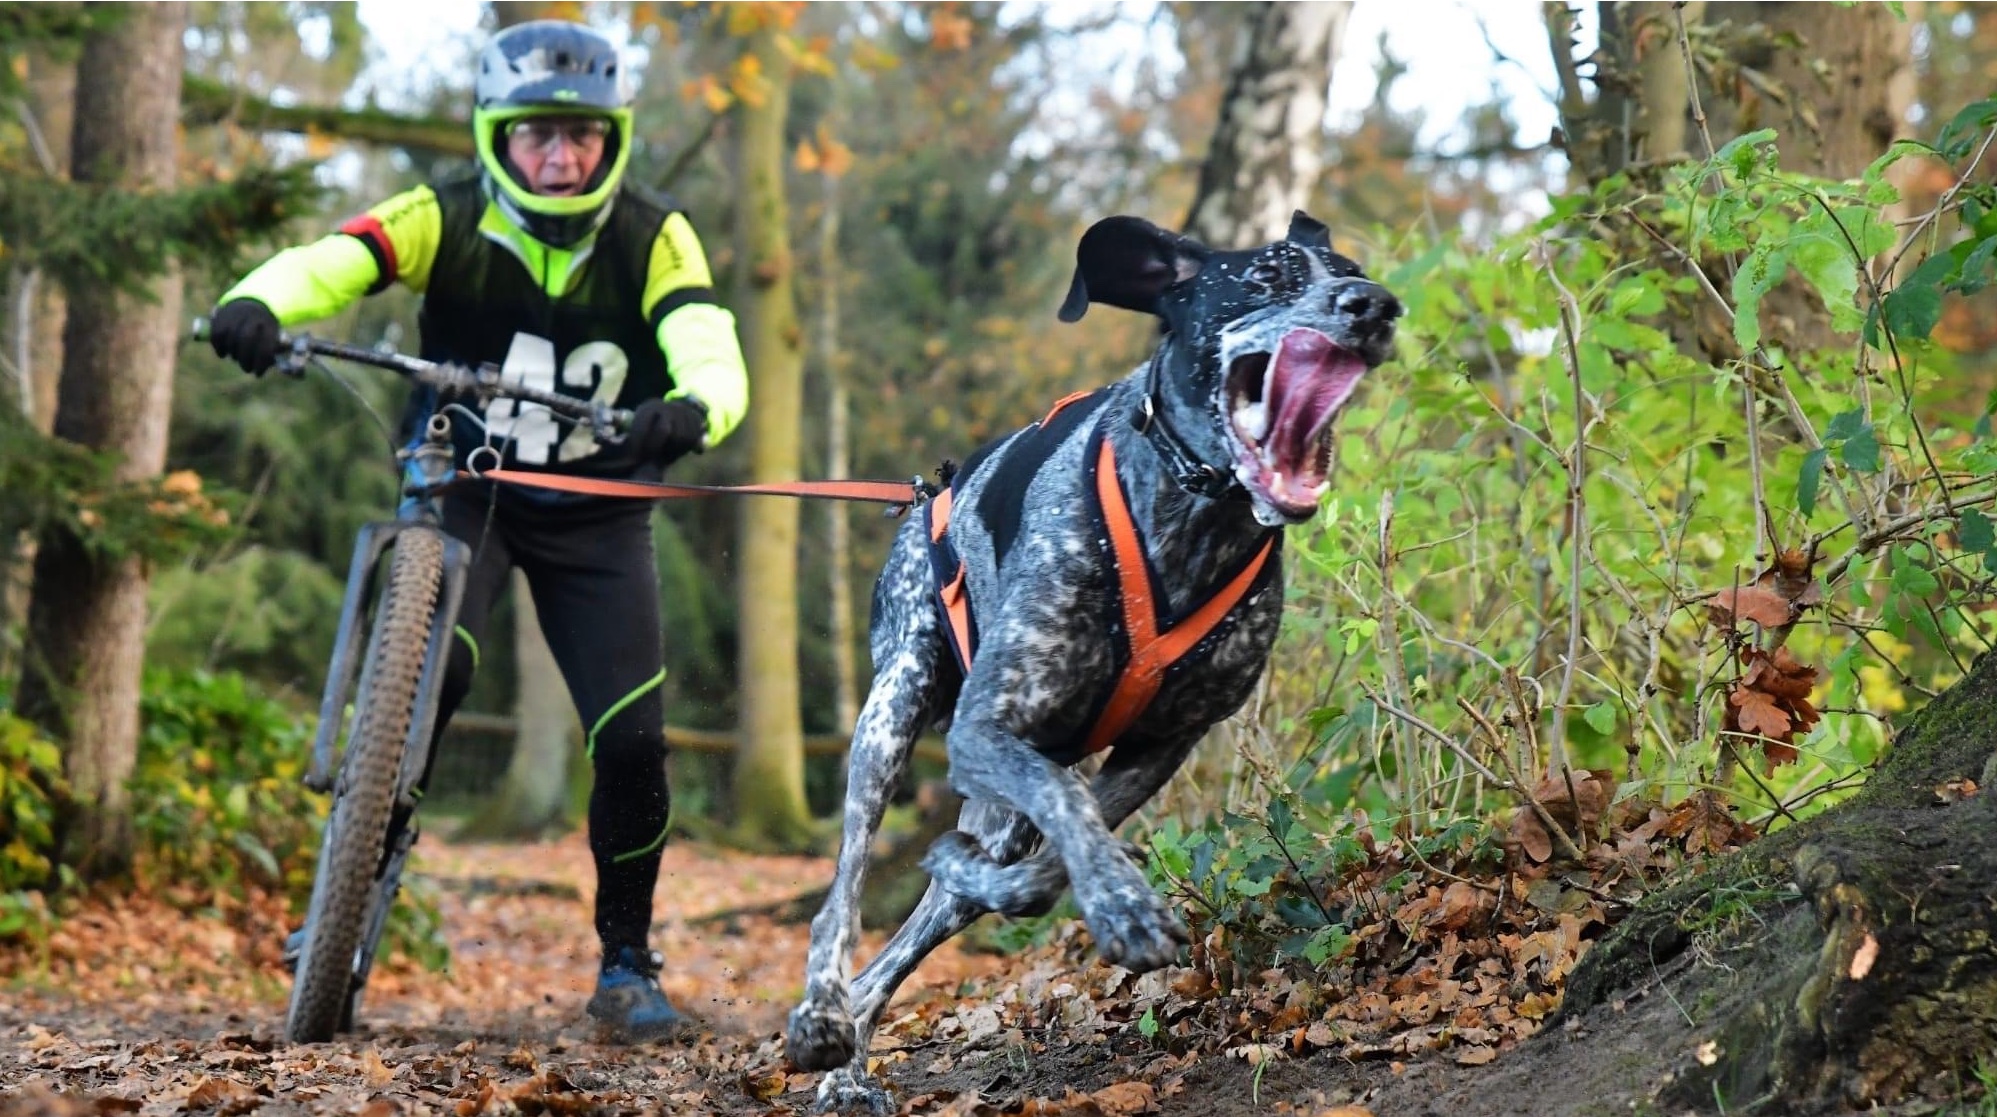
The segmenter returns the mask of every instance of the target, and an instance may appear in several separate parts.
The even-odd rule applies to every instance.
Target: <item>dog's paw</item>
[[[1181,950],[1190,940],[1184,925],[1156,895],[1147,890],[1142,893],[1113,894],[1099,899],[1093,909],[1086,912],[1086,921],[1103,960],[1138,973],[1165,968],[1177,960]]]
[[[850,1011],[842,1005],[807,1001],[791,1011],[788,1022],[786,1051],[791,1062],[804,1071],[831,1070],[845,1066],[854,1057],[856,1044],[854,1023]]]
[[[889,1117],[899,1109],[893,1094],[877,1079],[845,1065],[828,1073],[819,1086],[814,1107],[816,1113],[865,1114],[871,1117]]]

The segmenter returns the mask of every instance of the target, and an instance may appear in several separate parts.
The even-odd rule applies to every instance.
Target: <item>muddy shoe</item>
[[[588,1015],[597,1021],[607,1038],[616,1043],[635,1043],[671,1038],[692,1023],[672,1006],[655,980],[664,960],[660,954],[629,945],[608,949],[595,992],[585,1008]]]

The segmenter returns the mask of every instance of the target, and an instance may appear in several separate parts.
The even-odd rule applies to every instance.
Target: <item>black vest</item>
[[[505,366],[516,345],[544,352],[552,345],[552,366],[543,358],[536,386],[584,399],[614,395],[601,401],[626,409],[662,396],[674,385],[663,354],[642,307],[650,251],[672,207],[628,184],[619,189],[609,221],[599,231],[566,296],[549,297],[543,277],[531,274],[521,256],[479,231],[488,202],[475,175],[433,184],[441,213],[441,233],[419,317],[421,350],[426,359]],[[505,446],[506,467],[591,475],[657,479],[657,466],[637,464],[619,447],[593,447],[569,437],[573,428],[539,417],[514,421],[509,439],[495,435],[494,448]],[[487,437],[461,416],[452,416],[460,468],[467,454]],[[576,497],[508,487],[506,495],[521,495],[538,505],[579,503]],[[418,390],[412,435],[442,402],[426,390]],[[486,417],[505,428],[511,404],[501,402]],[[614,384],[618,363],[624,367],[621,387]]]

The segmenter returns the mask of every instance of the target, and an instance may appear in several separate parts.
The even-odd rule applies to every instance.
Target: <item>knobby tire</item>
[[[404,751],[440,591],[444,566],[444,539],[435,529],[419,527],[403,530],[393,545],[386,588],[378,603],[356,697],[352,727],[324,837],[307,920],[307,938],[297,964],[286,1025],[287,1040],[296,1043],[329,1041],[342,1026],[349,1005],[355,960],[376,891],[376,873],[382,864]]]

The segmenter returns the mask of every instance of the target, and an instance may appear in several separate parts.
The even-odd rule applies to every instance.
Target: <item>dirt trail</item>
[[[154,900],[89,905],[66,922],[41,954],[0,952],[0,1114],[360,1114],[800,1114],[809,1112],[817,1075],[785,1073],[780,1037],[784,1015],[797,995],[808,930],[750,917],[727,929],[690,929],[688,919],[794,896],[825,884],[832,868],[825,859],[757,857],[685,844],[669,847],[658,894],[668,994],[709,1024],[693,1042],[625,1048],[596,1044],[582,1014],[595,966],[586,845],[574,836],[538,846],[452,845],[426,840],[416,867],[417,886],[436,896],[453,956],[449,973],[432,973],[394,956],[372,986],[363,1031],[328,1045],[278,1044],[286,985],[277,958],[283,907],[272,898],[241,910],[192,915]],[[1139,1035],[1133,1004],[1168,1005],[1174,973],[1135,977],[1093,961],[1078,932],[1046,949],[1011,957],[940,950],[903,989],[873,1054],[910,1114],[993,1115],[1266,1114],[1485,1117],[1532,1113],[1635,1112],[1627,1101],[1560,1096],[1557,1080],[1437,1057],[1302,1055],[1274,1043],[1178,1057]]]

